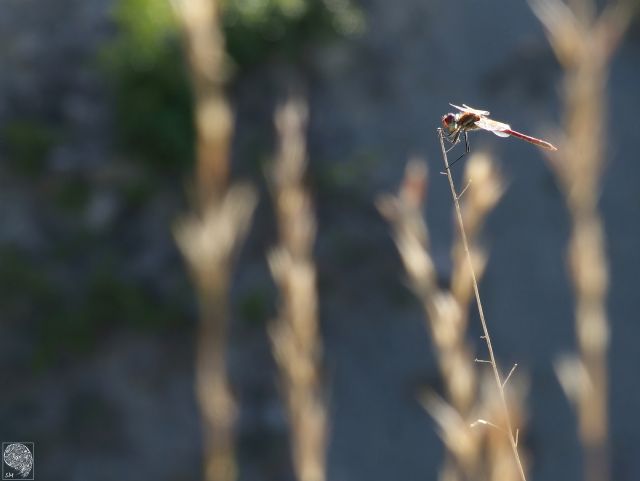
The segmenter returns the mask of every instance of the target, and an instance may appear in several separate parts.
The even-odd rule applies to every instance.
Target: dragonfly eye
[[[442,124],[445,130],[449,132],[455,130],[457,124],[455,115],[451,113],[448,113],[442,117]]]

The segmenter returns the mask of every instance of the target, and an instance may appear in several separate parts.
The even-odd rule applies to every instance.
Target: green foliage
[[[126,205],[132,208],[139,207],[145,205],[154,194],[154,189],[153,182],[148,177],[143,179],[136,179],[136,181],[125,184],[122,188],[121,195],[124,196]]]
[[[77,292],[71,293],[60,290],[60,283],[53,279],[51,266],[45,266],[17,248],[0,248],[0,303],[2,303],[4,320],[10,322],[27,322],[29,329],[33,329],[37,342],[34,360],[40,367],[71,354],[76,355],[90,351],[98,341],[102,333],[112,328],[125,326],[133,329],[156,331],[177,325],[184,316],[180,311],[175,299],[161,299],[141,286],[120,276],[110,267],[99,268],[86,278],[79,280]]]
[[[56,297],[51,284],[36,266],[34,261],[30,261],[26,255],[15,248],[0,248],[0,302],[3,307],[3,314],[8,321],[13,321],[30,316],[40,310],[47,310],[55,305]]]
[[[90,186],[87,181],[80,178],[71,178],[66,180],[56,187],[53,194],[55,204],[62,209],[74,213],[78,213],[81,209],[85,207],[88,201],[90,193]]]
[[[262,61],[273,54],[295,63],[299,62],[303,59],[304,50],[310,42],[329,38],[336,35],[348,35],[361,31],[363,23],[361,13],[346,0],[228,0],[223,3],[224,13],[224,28],[228,52],[240,70]]]
[[[181,317],[175,308],[163,303],[142,286],[124,280],[109,268],[104,268],[93,275],[89,282],[88,291],[84,303],[83,310],[86,316],[91,319],[99,326],[103,326],[122,323],[131,327],[143,329],[155,329],[172,325]]]
[[[45,167],[46,157],[56,141],[56,136],[53,131],[41,122],[26,120],[15,120],[8,123],[3,129],[2,134],[7,146],[9,156],[16,171],[25,175],[33,177],[42,173]]]
[[[121,0],[116,3],[114,18],[119,32],[102,53],[101,61],[112,83],[115,96],[116,129],[121,147],[155,169],[173,170],[183,168],[191,163],[193,156],[193,129],[190,92],[180,50],[177,25],[168,1],[146,0]]]
[[[240,297],[237,307],[241,318],[249,324],[254,325],[263,325],[269,320],[269,316],[274,315],[270,308],[270,297],[266,289],[254,288]]]
[[[125,55],[120,61],[130,63],[134,68],[144,70],[149,68],[163,60],[167,53],[167,46],[178,33],[178,27],[170,5],[169,1],[147,0],[121,0],[116,3],[113,18],[119,30],[114,47],[117,53]]]
[[[193,141],[194,137],[194,130],[191,112],[191,99],[184,71],[174,66],[180,64],[181,59],[177,53],[167,53],[174,61],[164,60],[144,70],[136,69],[123,69],[117,83],[116,113],[119,138],[122,147],[138,157],[150,167],[167,170],[181,169],[191,164],[194,153]]]
[[[189,82],[181,49],[178,26],[168,0],[116,0],[113,17],[118,33],[101,54],[101,63],[108,73],[115,94],[117,134],[121,147],[155,169],[180,170],[192,164],[194,155],[194,130]],[[228,54],[236,72],[241,72],[275,55],[294,63],[302,60],[305,47],[314,40],[357,32],[362,27],[362,16],[347,0],[227,0],[222,2],[222,19]]]
[[[75,350],[86,344],[90,334],[89,325],[81,319],[73,309],[64,309],[64,304],[55,284],[46,273],[45,269],[26,254],[14,248],[3,248],[0,253],[0,301],[3,306],[4,319],[10,322],[27,322],[28,328],[33,329],[38,342],[35,348],[34,361],[40,367],[56,354],[61,354],[69,350]]]
[[[355,154],[349,161],[333,161],[321,163],[322,167],[313,172],[314,182],[318,190],[327,192],[333,195],[348,195],[352,197],[363,194],[362,189],[369,183],[365,181],[370,179],[371,173],[376,171],[379,167],[382,160],[379,154],[372,152],[363,152]]]

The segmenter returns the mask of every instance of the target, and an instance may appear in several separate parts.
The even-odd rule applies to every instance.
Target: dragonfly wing
[[[506,132],[498,131],[490,131],[496,136],[505,138],[510,136],[510,134],[504,133]]]
[[[478,127],[484,130],[492,132],[495,135],[501,137],[509,137],[510,135],[507,131],[511,131],[510,125],[483,117],[474,123]]]
[[[490,112],[488,111],[476,109],[469,106],[465,104],[463,104],[463,106],[466,110],[477,114],[482,116],[486,116],[490,115]]]
[[[451,106],[463,112],[468,112],[481,116],[485,116],[489,115],[490,112],[476,109],[470,107],[465,104],[464,103],[462,107],[450,103]]]

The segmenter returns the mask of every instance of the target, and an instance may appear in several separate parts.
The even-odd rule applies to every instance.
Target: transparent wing
[[[463,104],[463,107],[469,111],[470,111],[479,115],[487,116],[491,113],[489,111],[481,110],[473,108],[465,104]]]
[[[465,104],[461,107],[450,103],[451,106],[461,111],[465,112],[469,112],[482,116],[487,116],[491,113],[488,111],[480,110],[472,108]]]
[[[489,119],[483,117],[476,121],[475,125],[480,128],[491,132],[497,136],[502,137],[509,137],[511,129],[510,125],[500,122]]]

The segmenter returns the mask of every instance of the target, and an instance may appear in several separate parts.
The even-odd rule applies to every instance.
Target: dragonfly
[[[490,132],[499,137],[514,137],[525,141],[547,150],[556,151],[556,147],[550,143],[541,139],[527,135],[511,129],[511,126],[505,123],[499,122],[488,118],[490,112],[482,110],[475,109],[464,104],[462,107],[453,104],[449,104],[461,112],[456,113],[448,113],[442,117],[442,121],[443,131],[447,140],[453,144],[451,148],[459,142],[462,136],[465,142],[465,152],[470,153],[469,143],[467,135],[469,131],[482,129]]]

